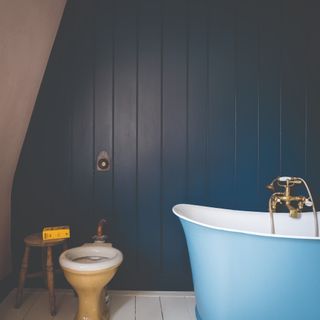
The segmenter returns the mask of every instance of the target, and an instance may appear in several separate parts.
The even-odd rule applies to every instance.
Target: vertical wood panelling
[[[112,242],[113,218],[112,212],[113,204],[113,190],[112,186],[113,168],[113,91],[114,65],[114,18],[113,14],[114,6],[112,0],[95,0],[95,23],[94,50],[95,54],[94,65],[94,120],[95,124],[94,129],[94,161],[96,161],[98,154],[102,151],[107,151],[111,162],[111,168],[108,172],[102,171],[96,171],[96,162],[93,163],[94,171],[94,197],[95,213],[94,215],[97,220],[103,217],[107,217],[108,223],[106,230]]]
[[[72,131],[73,111],[71,107],[73,99],[73,71],[76,66],[73,62],[74,51],[70,50],[63,50],[67,47],[76,48],[76,39],[74,36],[74,30],[77,29],[77,20],[74,14],[75,7],[73,3],[68,2],[65,11],[66,18],[62,22],[61,28],[66,32],[59,32],[54,44],[58,48],[52,56],[47,67],[47,72],[52,76],[44,78],[50,81],[54,81],[54,83],[42,83],[51,89],[50,94],[43,93],[43,103],[37,103],[39,107],[46,112],[46,108],[41,108],[42,104],[46,105],[48,101],[48,97],[52,98],[56,102],[51,113],[51,119],[45,124],[50,128],[48,138],[47,145],[52,148],[49,154],[55,154],[55,159],[57,165],[52,166],[52,158],[48,158],[48,167],[58,167],[53,171],[49,170],[50,174],[49,179],[54,181],[54,189],[51,194],[51,202],[54,207],[53,214],[56,220],[50,224],[55,225],[67,224],[73,226],[74,220],[73,215],[69,213],[73,210],[73,206],[71,198],[73,190],[72,185],[72,141],[73,135]],[[58,122],[60,131],[56,132],[56,128]],[[43,92],[40,91],[39,98]],[[62,66],[57,69],[57,65]]]
[[[93,71],[92,67],[93,55],[92,26],[93,28],[93,7],[92,3],[85,0],[79,0],[77,4],[76,23],[77,31],[74,35],[74,67],[72,70],[72,90],[78,94],[73,94],[70,102],[72,111],[72,168],[73,210],[72,214],[74,219],[72,224],[73,228],[73,238],[76,243],[81,243],[81,239],[85,238],[90,239],[95,229],[96,222],[91,220],[91,215],[93,208],[93,167],[92,165],[93,147]]]
[[[160,192],[161,182],[161,65],[161,26],[162,20],[161,15],[162,7],[160,2],[156,0],[145,0],[140,2],[138,14],[139,37],[138,48],[138,64],[139,68],[138,77],[138,159],[137,175],[138,227],[138,261],[139,273],[143,275],[144,288],[156,288],[155,279],[160,270],[161,246]]]
[[[47,174],[46,179],[50,181],[50,185],[47,182],[43,185],[49,185],[51,189],[47,193],[50,198],[51,214],[48,222],[47,220],[45,225],[54,225],[69,224],[73,223],[69,213],[72,208],[70,205],[71,187],[71,155],[70,148],[72,136],[70,126],[72,116],[72,112],[71,108],[65,108],[72,100],[70,93],[70,88],[72,87],[73,71],[74,66],[71,62],[73,59],[73,53],[69,51],[65,52],[61,50],[57,55],[53,55],[47,67],[47,71],[51,76],[46,78],[43,82],[43,92],[38,96],[40,100],[37,105],[47,104],[47,109],[41,108],[42,112],[46,113],[46,121],[40,120],[46,127],[45,139],[41,138],[46,147],[45,153],[46,157],[45,161],[47,168],[46,170]],[[68,43],[73,45],[74,37],[74,28],[75,19],[64,19],[62,27],[66,31],[63,33],[59,33],[55,41],[55,45],[61,48],[65,48]],[[74,7],[68,4],[66,14],[72,15]],[[56,68],[57,64],[61,64],[64,68]],[[52,158],[54,154],[54,165],[52,165]],[[48,102],[48,96],[52,97]],[[56,130],[58,124],[60,130]],[[65,144],[60,142],[65,140]],[[38,221],[43,224],[44,221]],[[61,203],[65,204],[62,207]]]
[[[298,0],[293,1],[284,1],[283,13],[284,11],[282,38],[283,45],[282,68],[283,72],[282,87],[282,112],[281,117],[282,135],[281,139],[282,151],[282,170],[281,174],[295,176],[305,176],[305,98],[306,94],[305,79],[305,61],[306,35],[304,31],[303,22],[304,13],[305,9]]]
[[[240,209],[252,210],[257,206],[258,184],[257,170],[258,148],[259,102],[258,47],[258,34],[257,1],[253,0],[246,0],[237,3],[237,10],[238,14],[237,19],[237,56],[236,61],[237,100],[236,125],[236,138],[237,152],[236,157],[237,161],[236,168],[236,201],[235,206]],[[250,202],[241,190],[245,188],[247,196],[249,194]]]
[[[187,120],[187,126],[188,130],[187,135],[188,142],[187,169],[187,185],[188,189],[187,195],[189,203],[200,204],[206,202],[207,198],[207,179],[206,175],[207,167],[206,157],[207,137],[206,115],[208,104],[208,88],[207,84],[208,72],[208,7],[206,1],[190,0],[188,6],[188,15],[189,19],[188,34],[188,74],[187,83],[188,96],[187,111],[188,115]]]
[[[235,58],[235,45],[236,41],[235,26],[235,10],[233,1],[217,1],[210,9],[209,68],[209,97],[208,120],[208,167],[207,171],[209,175],[209,201],[210,205],[225,207],[232,207],[233,203],[235,155]],[[226,179],[227,176],[231,178]]]
[[[319,2],[315,1],[307,7],[305,21],[307,28],[306,40],[307,45],[305,49],[306,53],[306,72],[307,94],[306,98],[307,118],[307,155],[306,159],[307,168],[306,177],[307,181],[311,181],[311,186],[313,194],[315,194],[315,199],[317,207],[317,210],[319,210],[320,201],[319,197],[320,183],[319,175],[320,159],[320,151],[317,143],[317,139],[319,136],[320,126],[319,124],[320,114],[320,45],[319,38],[320,22],[319,18],[320,6]]]
[[[259,11],[259,79],[259,161],[258,165],[259,171],[259,204],[260,210],[266,210],[268,198],[271,193],[264,187],[273,180],[272,179],[280,174],[280,87],[281,83],[280,79],[281,75],[281,34],[279,31],[281,28],[281,9],[277,0],[272,1],[267,0],[263,1]]]
[[[183,202],[248,210],[266,210],[269,193],[264,185],[279,174],[308,176],[316,198],[320,187],[319,178],[320,153],[316,145],[320,130],[318,120],[320,115],[319,10],[318,2],[250,0],[164,0],[69,0],[41,88],[18,166],[13,193],[13,244],[16,267],[19,263],[24,235],[40,230],[45,225],[71,224],[73,246],[90,241],[100,217],[107,217],[110,240],[124,253],[124,262],[111,285],[120,289],[191,290],[192,285],[185,239],[179,221],[171,212],[172,205]],[[96,172],[96,156],[105,149],[111,158],[111,171]]]
[[[187,44],[187,36],[186,2],[183,0],[178,1],[165,1],[164,14],[163,47],[163,118],[162,137],[163,141],[162,156],[163,165],[162,180],[162,193],[163,197],[162,212],[162,230],[162,270],[171,277],[175,277],[175,273],[182,274],[186,272],[188,267],[187,261],[187,254],[183,232],[180,223],[172,213],[172,206],[177,203],[185,201],[187,192],[186,183],[186,154],[187,150],[186,146],[187,142],[186,132],[187,116],[186,112],[187,96],[187,84],[186,80],[187,70],[187,54],[186,50]],[[181,287],[185,284],[181,282]]]
[[[135,278],[129,276],[137,271],[137,227],[136,172],[137,132],[137,38],[137,26],[136,7],[134,2],[130,0],[115,1],[116,8],[114,13],[116,18],[115,29],[115,53],[114,104],[114,156],[113,160],[114,172],[114,204],[113,219],[115,222],[113,226],[114,230],[114,245],[121,248],[126,258],[116,280],[122,283],[122,287],[135,285]]]

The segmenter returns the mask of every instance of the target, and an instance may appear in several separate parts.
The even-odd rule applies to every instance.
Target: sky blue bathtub
[[[269,217],[267,213],[239,211],[181,204],[173,208],[174,213],[180,218],[186,237],[191,264],[196,300],[196,314],[198,320],[313,320],[320,319],[320,245],[319,238],[314,238],[314,223],[312,213],[304,213],[300,219],[291,219],[287,213],[275,214],[276,235],[271,235]]]

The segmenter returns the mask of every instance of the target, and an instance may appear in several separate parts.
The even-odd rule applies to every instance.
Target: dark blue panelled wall
[[[318,1],[276,0],[76,0],[68,2],[38,97],[16,173],[13,195],[12,223],[15,266],[19,264],[24,235],[41,230],[43,226],[69,224],[72,231],[72,246],[90,241],[100,217],[107,217],[110,241],[124,253],[125,260],[113,284],[113,288],[130,289],[190,290],[192,286],[187,250],[181,226],[171,211],[173,205],[181,202],[249,210],[266,210],[268,194],[264,187],[276,175],[297,175],[308,179],[318,200],[320,192],[320,154],[318,145],[320,112],[320,6]],[[111,157],[111,171],[103,172],[96,171],[96,156],[105,149]]]

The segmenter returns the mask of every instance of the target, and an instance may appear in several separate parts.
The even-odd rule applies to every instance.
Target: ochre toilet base
[[[105,300],[105,287],[110,281],[116,273],[118,266],[106,270],[79,272],[64,268],[64,274],[67,280],[77,293],[79,301],[77,314],[73,320],[109,320],[109,314]]]

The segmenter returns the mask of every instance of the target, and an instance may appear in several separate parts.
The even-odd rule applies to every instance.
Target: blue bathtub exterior
[[[197,305],[196,314],[198,320],[311,320],[320,319],[320,241],[315,239],[304,239],[264,236],[216,229],[199,225],[180,218],[186,237],[189,253]]]

